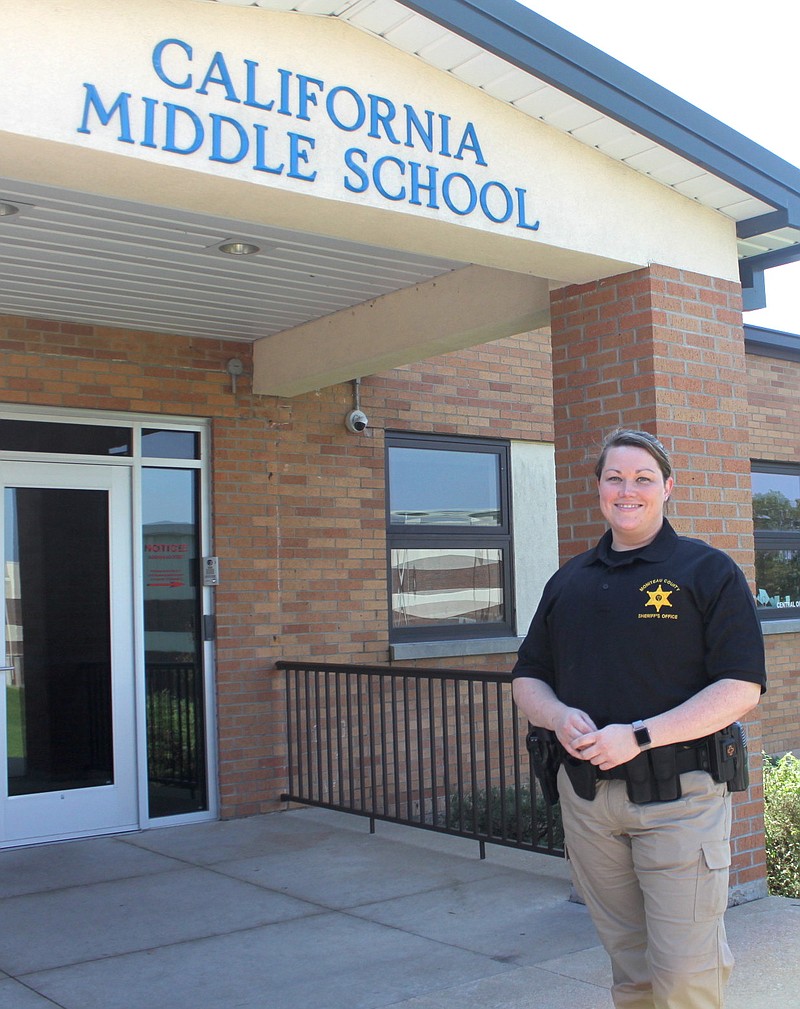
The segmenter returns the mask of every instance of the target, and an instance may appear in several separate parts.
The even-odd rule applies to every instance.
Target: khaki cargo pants
[[[716,784],[706,772],[696,771],[681,775],[682,798],[673,802],[636,805],[628,800],[624,781],[600,781],[594,802],[577,798],[562,767],[558,777],[567,848],[575,885],[586,903],[603,944],[612,961],[614,1005],[619,1009],[720,1009],[733,961],[726,939],[723,917],[727,904],[730,851],[731,802],[725,785]]]

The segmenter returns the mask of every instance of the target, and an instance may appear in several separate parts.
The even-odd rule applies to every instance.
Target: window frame
[[[755,515],[753,515],[754,555],[758,556],[759,551],[768,551],[790,550],[800,552],[800,530],[794,532],[786,530],[760,530],[755,528]],[[751,473],[769,473],[800,477],[800,464],[788,462],[783,463],[763,460],[751,460]],[[758,615],[762,622],[796,620],[800,618],[800,606],[781,608],[781,609],[759,605],[756,594],[756,604]],[[752,496],[752,477],[751,479],[751,498]],[[756,583],[756,593],[759,588]]]
[[[390,644],[456,640],[504,638],[515,635],[515,617],[511,475],[511,446],[509,441],[460,436],[387,431],[385,438],[385,511],[387,591],[387,620]],[[461,549],[498,549],[501,555],[504,620],[484,623],[438,623],[429,626],[397,627],[393,624],[392,589],[393,581],[392,552],[398,549],[440,549],[446,547]],[[453,524],[419,525],[394,525],[391,520],[392,506],[389,456],[393,448],[492,454],[498,459],[499,502],[500,522],[496,525],[467,527]]]

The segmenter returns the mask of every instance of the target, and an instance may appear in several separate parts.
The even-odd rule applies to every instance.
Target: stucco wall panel
[[[594,279],[655,261],[732,279],[736,276],[735,235],[730,221],[459,80],[334,19],[174,0],[142,0],[133,6],[106,0],[12,0],[3,14],[7,56],[0,70],[3,104],[0,127],[5,136],[0,172],[57,185],[68,175],[94,190],[157,205],[167,200],[182,208],[220,213],[400,248],[426,248],[427,252],[568,282]],[[468,175],[479,192],[486,183],[502,183],[514,204],[507,223],[494,223],[479,208],[466,215],[447,209],[443,182],[452,173]],[[325,111],[326,96],[338,87],[349,89],[369,105],[376,95],[378,126],[339,129]],[[429,152],[404,122],[406,104],[420,116],[433,112],[433,149]],[[429,182],[428,168],[436,169],[438,208],[431,209],[425,188],[411,201],[412,163]],[[106,114],[118,100],[128,116],[125,126],[119,109],[104,127],[96,107],[87,104],[90,88]],[[165,143],[167,106],[180,107],[174,116],[173,151]],[[386,196],[380,193],[371,172],[383,156]],[[190,152],[194,115],[204,131],[204,144]],[[282,70],[292,75],[284,115],[281,107]],[[216,159],[211,138],[214,116],[221,135]],[[324,85],[303,84],[307,98],[298,97],[300,75]],[[154,61],[154,50],[164,39],[176,40]],[[345,122],[347,89],[341,91],[340,124]],[[463,208],[463,186],[456,182],[453,199]],[[499,218],[497,187],[487,197]],[[240,141],[248,144],[247,155],[235,160]]]

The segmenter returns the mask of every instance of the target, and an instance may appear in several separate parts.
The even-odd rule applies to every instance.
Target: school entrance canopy
[[[746,308],[763,300],[763,269],[797,258],[800,242],[800,171],[648,80],[512,0],[402,2],[398,0],[216,0],[65,0],[55,8],[46,0],[11,0],[3,20],[7,55],[0,73],[0,313],[254,343],[254,391],[285,397],[548,324],[551,289],[619,274],[655,262],[744,282]]]

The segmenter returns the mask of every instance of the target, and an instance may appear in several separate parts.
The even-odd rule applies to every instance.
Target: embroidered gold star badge
[[[665,606],[672,607],[672,603],[669,601],[669,597],[672,593],[672,590],[665,591],[660,583],[655,591],[648,591],[649,599],[645,606],[651,606],[655,607],[656,611],[660,613],[660,609]]]

